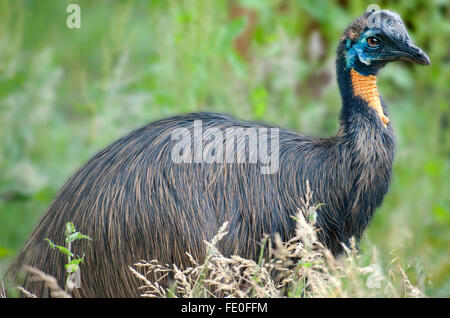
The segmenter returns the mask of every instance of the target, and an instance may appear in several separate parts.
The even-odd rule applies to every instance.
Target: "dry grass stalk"
[[[32,281],[43,281],[50,290],[50,296],[53,298],[70,298],[72,297],[68,294],[59,286],[55,277],[46,274],[40,270],[29,266],[25,266],[25,270],[33,274]],[[19,286],[18,289],[27,297],[36,298],[36,296],[23,288],[23,287]]]
[[[312,194],[307,183],[308,193],[301,203],[301,207],[295,217],[297,223],[295,235],[290,241],[284,242],[277,236],[273,242],[262,241],[269,252],[269,257],[256,262],[236,255],[225,257],[216,248],[217,244],[227,233],[227,223],[223,224],[218,233],[211,242],[205,242],[207,256],[203,262],[199,263],[190,256],[191,266],[182,269],[174,265],[160,265],[157,260],[145,261],[135,264],[136,268],[143,270],[144,275],[130,267],[135,276],[144,283],[141,287],[144,297],[294,297],[423,297],[424,295],[420,290],[412,285],[404,271],[400,265],[400,277],[405,287],[399,288],[391,275],[385,275],[382,268],[377,262],[375,248],[372,252],[373,257],[369,265],[361,265],[361,257],[357,251],[353,240],[350,247],[344,246],[346,252],[344,256],[336,258],[319,241],[316,234],[315,219],[316,207],[310,205]],[[173,277],[169,288],[161,282],[168,277]],[[158,273],[160,279],[151,280]]]
[[[1,282],[0,297],[1,298],[6,298],[6,291],[3,281]]]
[[[18,286],[17,289],[27,298],[36,298],[38,297],[34,294],[30,292],[21,286]]]
[[[284,243],[277,235],[273,242],[263,239],[262,248],[267,250],[268,257],[263,257],[257,262],[234,255],[225,258],[217,248],[218,244],[227,234],[228,223],[223,224],[211,242],[204,242],[207,251],[205,260],[200,263],[187,253],[192,265],[186,268],[179,268],[175,265],[161,264],[156,260],[147,261],[143,260],[128,268],[141,283],[142,297],[234,297],[238,298],[259,297],[425,297],[424,293],[411,283],[402,265],[397,263],[385,273],[378,262],[376,248],[372,249],[372,258],[369,264],[363,264],[361,256],[356,249],[354,239],[349,247],[344,246],[345,254],[337,259],[319,241],[316,234],[315,219],[316,207],[310,207],[311,196],[309,191],[295,216],[296,224],[295,237]],[[71,297],[57,283],[56,279],[35,268],[27,267],[25,269],[32,274],[35,281],[43,281],[50,289],[50,297]],[[25,297],[37,297],[21,287],[17,287]],[[0,298],[7,296],[2,284]],[[396,258],[392,262],[399,262]]]

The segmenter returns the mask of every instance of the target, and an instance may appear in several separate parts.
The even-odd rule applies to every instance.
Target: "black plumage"
[[[293,218],[305,194],[307,180],[313,192],[312,204],[319,204],[317,220],[319,238],[335,255],[342,251],[341,243],[347,244],[352,236],[359,240],[388,189],[392,168],[395,144],[393,130],[384,102],[379,98],[380,109],[371,104],[373,96],[377,97],[372,81],[380,68],[389,61],[406,58],[423,64],[430,62],[425,54],[413,45],[407,36],[397,38],[391,33],[381,25],[369,27],[368,22],[377,12],[371,12],[363,15],[346,30],[338,45],[336,68],[342,103],[340,127],[336,135],[330,138],[313,138],[279,128],[278,141],[279,168],[276,172],[267,174],[261,173],[262,162],[224,163],[174,163],[170,153],[177,143],[171,135],[175,129],[185,128],[189,133],[194,134],[194,121],[201,121],[203,130],[213,128],[222,131],[233,127],[265,129],[276,128],[266,124],[241,121],[225,115],[209,113],[200,113],[178,116],[154,122],[117,141],[96,155],[64,185],[10,269],[11,278],[15,276],[23,264],[36,267],[57,278],[60,284],[64,285],[64,257],[49,248],[44,239],[48,237],[57,242],[64,242],[63,230],[65,222],[72,221],[79,230],[93,238],[93,242],[79,242],[74,252],[86,252],[85,263],[82,267],[82,288],[74,290],[74,295],[82,297],[127,297],[139,295],[138,280],[128,271],[129,266],[142,259],[157,259],[162,263],[174,263],[180,266],[188,264],[187,251],[200,262],[205,256],[204,240],[210,240],[224,222],[229,221],[229,232],[218,247],[224,255],[238,254],[244,257],[256,259],[259,254],[259,244],[264,235],[273,236],[277,233],[286,241],[294,234],[295,222]],[[22,286],[40,296],[49,295],[46,287],[26,279]],[[379,11],[382,21],[389,19],[400,21],[398,16],[388,11]],[[383,44],[382,49],[367,46],[378,42],[368,37],[379,37]],[[226,137],[221,141],[225,150],[228,142]],[[257,137],[248,134],[248,142]],[[362,86],[355,86],[358,79]],[[271,137],[269,143],[277,141]]]

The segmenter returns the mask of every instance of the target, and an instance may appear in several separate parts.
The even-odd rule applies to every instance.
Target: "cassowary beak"
[[[395,55],[398,59],[416,63],[424,65],[428,65],[430,64],[430,60],[426,53],[424,52],[418,47],[414,45],[409,41],[406,42],[399,45],[399,51],[391,52],[391,54]]]

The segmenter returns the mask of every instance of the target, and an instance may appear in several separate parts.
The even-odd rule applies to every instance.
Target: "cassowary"
[[[339,41],[336,65],[337,78],[342,99],[340,126],[335,136],[328,138],[314,138],[269,125],[238,120],[222,114],[200,113],[177,116],[152,123],[125,136],[97,154],[69,179],[60,191],[10,268],[10,277],[14,278],[24,265],[35,267],[56,278],[63,287],[65,280],[65,257],[50,248],[45,238],[63,244],[65,222],[73,222],[78,230],[94,240],[74,244],[74,254],[85,254],[85,263],[81,268],[81,289],[74,289],[74,297],[139,297],[139,283],[127,268],[138,261],[156,259],[165,264],[176,264],[180,267],[190,263],[186,251],[200,262],[205,256],[204,240],[210,240],[225,221],[229,221],[229,232],[219,244],[219,250],[225,255],[237,254],[243,257],[256,259],[259,254],[260,243],[265,234],[272,238],[276,233],[286,241],[294,235],[295,222],[293,218],[306,191],[308,181],[313,193],[312,203],[320,204],[317,211],[318,238],[335,254],[342,252],[342,244],[348,244],[351,236],[359,240],[387,191],[390,180],[395,146],[393,128],[386,106],[377,89],[376,77],[380,69],[391,61],[404,60],[426,65],[430,62],[426,54],[413,44],[398,14],[388,11],[371,11],[361,16],[346,29]],[[26,276],[21,286],[39,296],[48,296],[48,289],[41,283],[33,282]]]

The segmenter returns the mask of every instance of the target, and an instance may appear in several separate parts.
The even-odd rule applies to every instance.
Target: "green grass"
[[[194,111],[226,112],[242,119],[258,119],[310,135],[329,136],[336,132],[340,107],[340,97],[334,77],[334,63],[336,43],[346,25],[363,12],[369,1],[351,1],[344,7],[336,1],[265,1],[243,0],[237,2],[255,12],[257,21],[247,42],[248,48],[244,56],[234,48],[234,40],[251,22],[246,18],[232,17],[230,1],[181,1],[18,1],[0,0],[0,273],[24,243],[37,221],[65,181],[94,154],[124,134],[154,120],[172,115]],[[412,283],[422,288],[427,296],[450,296],[450,89],[450,58],[447,44],[450,40],[450,6],[447,1],[378,1],[380,7],[396,11],[403,17],[414,41],[428,53],[433,63],[428,67],[399,64],[387,66],[379,76],[380,90],[389,107],[398,142],[391,187],[363,242],[363,248],[375,245],[384,269],[388,268],[393,254],[404,264]],[[67,29],[66,24],[66,5],[74,2],[81,6],[81,29]]]

